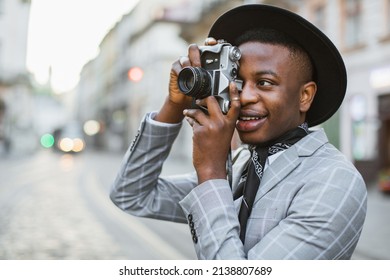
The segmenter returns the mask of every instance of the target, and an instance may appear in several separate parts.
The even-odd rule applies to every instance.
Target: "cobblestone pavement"
[[[73,171],[71,157],[57,164],[44,155],[39,156],[20,163],[17,159],[12,167],[2,162],[2,179],[5,175],[9,179],[1,182],[1,205],[2,213],[0,221],[0,259],[82,259],[121,258],[125,257],[118,245],[104,230],[97,219],[80,200],[80,196],[77,183],[78,173]],[[25,168],[35,168],[34,172]],[[6,169],[8,174],[3,174]],[[5,181],[8,185],[4,185]]]
[[[180,236],[172,236],[171,230],[167,231],[167,226],[163,229],[161,224],[146,220],[137,219],[120,211],[108,199],[108,188],[120,162],[120,157],[109,158],[105,155],[80,155],[74,156],[49,153],[39,153],[28,158],[0,160],[0,209],[1,213],[0,224],[0,259],[26,259],[30,260],[41,259],[94,259],[186,259],[194,257],[193,248],[187,247],[188,254],[182,253],[172,245],[168,244],[164,237],[171,235],[171,243],[174,238],[183,239],[183,243],[192,245],[187,228],[182,225],[173,225]],[[157,229],[161,232],[162,237],[154,233]]]

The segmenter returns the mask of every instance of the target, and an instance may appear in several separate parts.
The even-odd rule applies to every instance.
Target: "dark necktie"
[[[278,138],[260,146],[251,147],[251,157],[247,164],[246,170],[243,173],[239,184],[237,190],[234,195],[234,200],[242,195],[243,195],[243,199],[241,205],[239,213],[240,228],[240,238],[244,245],[246,231],[247,221],[251,213],[252,208],[264,171],[265,164],[268,156],[287,149],[304,137],[308,134],[308,127],[307,123],[303,123],[303,124],[279,137]]]

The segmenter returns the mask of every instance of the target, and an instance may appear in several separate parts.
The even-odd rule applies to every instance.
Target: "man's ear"
[[[305,113],[309,110],[313,100],[314,100],[315,95],[317,90],[317,86],[315,82],[314,81],[310,81],[302,86],[302,88],[300,96],[300,111],[301,113]]]

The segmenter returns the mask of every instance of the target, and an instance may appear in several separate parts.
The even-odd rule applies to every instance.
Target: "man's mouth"
[[[253,115],[246,114],[248,115],[243,115],[239,116],[236,126],[237,130],[243,132],[251,132],[257,130],[262,127],[264,123],[265,123],[268,116],[267,114],[256,115],[252,114]]]
[[[243,116],[239,117],[239,120],[246,121],[254,120],[258,120],[266,117],[264,116],[255,116],[257,117],[249,116]]]

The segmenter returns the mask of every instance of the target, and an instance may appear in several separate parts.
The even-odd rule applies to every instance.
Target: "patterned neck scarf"
[[[239,218],[241,228],[240,233],[240,238],[244,245],[247,221],[250,215],[252,208],[264,171],[265,164],[268,157],[281,151],[286,150],[308,134],[308,124],[305,122],[296,128],[287,132],[281,136],[262,145],[251,147],[251,158],[248,162],[246,167],[242,175],[236,191],[234,194],[234,199],[236,199],[242,195],[243,199],[240,207]]]

